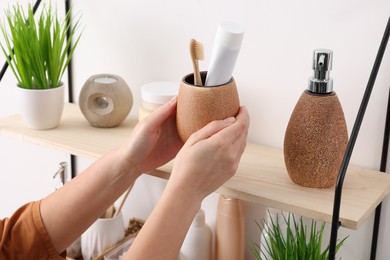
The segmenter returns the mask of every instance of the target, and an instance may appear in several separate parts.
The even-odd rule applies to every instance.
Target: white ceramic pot
[[[26,89],[17,87],[17,93],[19,105],[20,113],[23,121],[28,127],[33,129],[42,130],[49,129],[57,127],[60,121],[62,115],[64,104],[64,88],[63,83],[60,87],[48,89]]]
[[[101,218],[97,219],[95,223],[90,226],[81,236],[81,247],[82,255],[84,260],[91,260],[102,254],[105,250],[123,239],[125,235],[125,229],[122,214],[122,212],[113,218]]]

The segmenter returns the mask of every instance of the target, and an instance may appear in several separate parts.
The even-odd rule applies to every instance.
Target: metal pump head
[[[314,76],[309,79],[309,83],[308,90],[313,93],[317,93],[322,94],[331,93],[333,89],[333,80],[329,76],[332,68],[333,52],[327,49],[316,49],[313,53],[313,64]]]
[[[67,162],[60,162],[59,164],[59,168],[53,176],[53,178],[56,178],[59,174],[60,180],[60,182],[57,186],[56,184],[56,189],[58,189],[64,185],[65,185],[67,177],[67,169],[68,167]]]

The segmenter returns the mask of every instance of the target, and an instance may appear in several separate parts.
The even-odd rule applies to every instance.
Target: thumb
[[[144,120],[145,120],[147,124],[151,124],[154,126],[159,126],[165,121],[176,111],[177,101],[177,97],[175,96],[167,103],[161,106],[152,113],[143,119]]]

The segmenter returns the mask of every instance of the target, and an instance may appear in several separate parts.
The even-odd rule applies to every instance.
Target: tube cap
[[[244,33],[244,27],[238,24],[231,22],[224,22],[219,25],[218,30],[215,41],[228,48],[233,49],[240,49]]]

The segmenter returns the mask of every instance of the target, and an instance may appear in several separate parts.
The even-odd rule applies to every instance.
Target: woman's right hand
[[[213,121],[192,135],[179,152],[176,157],[172,173],[170,178],[169,185],[174,187],[201,200],[208,195],[213,192],[234,175],[238,167],[241,156],[245,148],[249,124],[250,121],[248,112],[245,107],[241,107],[237,116],[217,121]]]
[[[176,259],[189,227],[200,207],[203,199],[209,194],[214,191],[235,174],[236,170],[245,147],[249,123],[249,116],[245,107],[241,107],[237,117],[212,122],[195,133],[189,138],[176,156],[172,172],[167,185],[159,201],[132,245],[124,259]]]

